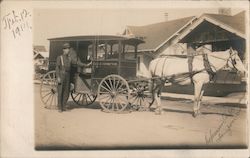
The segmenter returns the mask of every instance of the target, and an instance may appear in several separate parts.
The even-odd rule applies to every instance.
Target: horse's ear
[[[234,50],[235,54],[238,55],[238,51],[236,50]]]
[[[233,51],[232,47],[230,47],[229,52],[231,55],[234,53],[234,49]]]

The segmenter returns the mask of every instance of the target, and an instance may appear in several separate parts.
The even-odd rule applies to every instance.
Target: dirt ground
[[[247,143],[247,126],[246,113],[247,109],[235,103],[225,102],[227,103],[215,103],[203,102],[201,112],[203,113],[196,118],[192,118],[192,101],[187,99],[166,98],[162,100],[164,112],[162,115],[156,115],[151,111],[140,112],[136,111],[122,114],[117,114],[102,112],[97,100],[95,103],[87,107],[79,107],[70,99],[69,103],[74,109],[61,113],[56,110],[45,109],[41,101],[39,94],[39,85],[35,85],[35,148],[38,150],[76,149],[131,149],[178,148],[245,148]]]

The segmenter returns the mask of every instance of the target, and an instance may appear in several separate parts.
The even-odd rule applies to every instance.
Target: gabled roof
[[[47,52],[36,52],[38,53],[34,54],[33,59],[44,58],[44,59],[49,57],[49,53]]]
[[[33,45],[33,49],[38,52],[46,52],[45,46],[39,45],[35,45],[34,47]]]
[[[245,11],[243,11],[233,16],[224,15],[218,14],[203,14],[191,25],[186,29],[183,32],[178,38],[180,40],[182,39],[192,31],[198,26],[205,21],[206,21],[217,26],[242,38],[246,38],[245,27]]]
[[[142,37],[146,43],[139,45],[138,51],[155,51],[163,45],[169,40],[176,35],[178,35],[179,40],[180,39],[184,37],[191,31],[201,23],[205,20],[224,29],[237,35],[243,38],[245,38],[245,11],[243,11],[233,16],[218,14],[209,14],[207,13],[203,14],[198,18],[194,16],[164,22],[153,24],[142,26],[127,26],[123,34],[129,35],[131,36]]]
[[[33,58],[35,59],[40,58],[48,58],[49,57],[49,53],[46,51],[45,46],[37,45],[35,46],[33,46],[33,50],[34,54]]]
[[[48,58],[49,57],[49,53],[47,52],[40,52],[38,53],[44,57],[44,58]]]
[[[210,17],[230,27],[231,27],[236,30],[242,33],[243,34],[245,34],[245,11],[243,11],[233,16],[224,15],[218,14],[204,14],[204,16]]]
[[[138,50],[141,51],[146,50],[153,51],[160,47],[163,44],[169,40],[174,34],[178,33],[182,28],[196,18],[193,15],[192,17],[188,17],[159,23],[142,26],[127,26],[126,30],[125,30],[124,34],[131,35],[133,35],[137,37],[142,37],[145,42],[144,44],[139,45],[139,46]]]

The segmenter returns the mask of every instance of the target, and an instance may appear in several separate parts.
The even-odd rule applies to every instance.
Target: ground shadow
[[[68,101],[68,103],[66,103],[70,106],[70,110],[75,109],[79,109],[83,108],[88,109],[95,109],[102,110],[101,106],[100,105],[98,102],[95,102],[89,105],[83,106],[77,104],[73,101]],[[212,115],[229,116],[233,116],[232,114],[228,114],[223,112],[213,111],[209,111],[212,110],[208,108],[211,106],[207,105],[206,107],[206,105],[201,108],[201,114],[204,115]],[[169,109],[163,108],[163,111],[166,112],[173,112],[177,113],[193,115],[193,111],[191,109],[190,111],[188,110],[170,109]],[[231,107],[246,107],[246,105],[245,104],[229,103],[217,103],[212,105],[214,106]],[[190,101],[190,99],[183,99],[177,98],[165,97],[163,98],[168,100],[175,101]],[[131,111],[129,112],[136,111],[137,110],[133,110],[130,106],[127,107],[130,108],[124,111]],[[154,108],[150,108],[150,111],[152,112],[156,109]]]
[[[232,117],[235,115],[229,114],[228,114],[220,112],[201,112],[202,115],[216,115],[225,116]]]
[[[174,109],[163,109],[164,112],[171,112],[185,114],[191,114],[192,116],[193,112],[193,111],[182,110]],[[228,114],[221,112],[204,112],[202,109],[201,111],[201,115],[215,115],[226,116],[230,116],[228,117],[233,116],[235,115],[229,114]]]
[[[192,102],[194,101],[190,99],[180,98],[176,98],[165,96],[161,96],[161,100],[162,99],[170,101],[183,101]]]
[[[193,112],[191,111],[184,110],[170,109],[163,109],[164,112],[171,112],[180,113],[189,114],[193,114]]]
[[[85,106],[76,104],[74,101],[68,101],[67,105],[70,106],[69,109],[69,110],[78,109],[84,108],[85,109],[97,109],[103,111],[101,112],[112,113],[108,111],[104,111],[101,106],[98,102],[95,102],[89,105],[87,105]],[[132,112],[132,110],[130,109],[132,109],[130,105],[128,105],[127,108],[126,107],[123,111],[119,112],[115,112],[115,113],[120,114],[126,114]]]
[[[76,104],[74,101],[68,101],[68,103],[67,103],[70,107],[70,109],[77,109],[81,108],[92,109],[101,109],[101,107],[98,102],[95,102],[89,105],[84,105],[86,106]]]
[[[246,104],[234,103],[217,103],[213,105],[216,105],[226,107],[235,107],[246,108]]]

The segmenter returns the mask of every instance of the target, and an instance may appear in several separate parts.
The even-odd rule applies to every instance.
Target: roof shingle
[[[173,35],[195,17],[196,16],[190,16],[192,17],[188,17],[169,21],[153,24],[142,26],[127,26],[128,33],[133,35],[137,37],[143,37],[145,42],[144,44],[139,45],[138,51],[139,50],[154,50],[169,38]],[[243,11],[233,16],[224,15],[218,14],[210,14],[206,13],[201,16],[202,17],[206,16],[218,21],[223,24],[228,26],[242,33],[243,34],[245,34],[245,11]]]
[[[245,11],[243,11],[233,16],[224,15],[216,14],[204,14],[204,16],[207,16],[212,18],[218,21],[223,23],[228,26],[229,26],[238,31],[244,34],[245,34]]]
[[[127,28],[129,31],[130,32],[137,37],[143,37],[143,38],[145,42],[144,44],[139,45],[139,50],[153,50],[155,49],[170,37],[185,25],[192,19],[195,17],[193,15],[192,17],[188,17],[174,20],[164,22],[153,24],[142,26],[127,26]]]

